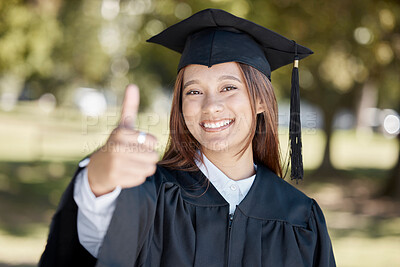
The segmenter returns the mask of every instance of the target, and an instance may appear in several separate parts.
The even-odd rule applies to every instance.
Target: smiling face
[[[205,153],[222,151],[239,152],[250,136],[252,131],[251,127],[253,118],[253,112],[251,108],[248,90],[242,74],[237,63],[231,62],[227,62],[209,67],[201,65],[190,65],[185,68],[183,79],[182,102],[182,110],[185,122],[188,129],[193,136],[200,144]],[[256,106],[257,113],[262,112],[261,107]]]

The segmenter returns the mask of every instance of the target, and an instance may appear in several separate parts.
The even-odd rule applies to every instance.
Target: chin
[[[213,151],[219,152],[228,151],[230,146],[228,142],[224,140],[225,141],[212,142],[204,143],[200,144],[203,145],[201,146],[208,150]]]

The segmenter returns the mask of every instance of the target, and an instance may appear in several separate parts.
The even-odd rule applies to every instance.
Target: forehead
[[[183,79],[184,82],[189,81],[195,79],[197,80],[202,79],[206,79],[210,80],[217,79],[222,76],[228,75],[237,77],[238,79],[242,80],[242,74],[238,65],[238,63],[234,62],[225,62],[227,63],[222,63],[214,65],[210,67],[204,65],[192,64],[185,67]]]

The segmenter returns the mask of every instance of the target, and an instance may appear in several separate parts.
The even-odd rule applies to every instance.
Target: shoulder
[[[168,168],[157,164],[157,169],[155,174],[161,182],[171,184],[177,185],[181,187],[191,186],[196,183],[197,183],[205,177],[202,175],[200,170],[194,171],[189,171],[177,169]]]
[[[182,176],[182,171],[177,170],[169,168],[166,167],[159,164],[157,164],[155,173],[151,176],[147,177],[147,182],[154,182],[158,184],[170,183],[177,184],[178,184],[179,176]]]
[[[298,226],[306,227],[308,223],[311,213],[314,201],[304,193],[280,177],[278,176],[267,167],[263,165],[258,165],[253,195],[258,199],[257,209],[252,213],[259,213],[258,215],[265,219],[271,219],[285,221],[293,225]]]
[[[303,205],[310,206],[312,203],[312,199],[300,190],[283,178],[280,177],[273,172],[265,166],[260,167],[264,169],[263,171],[268,175],[265,175],[269,181],[271,186],[273,186],[274,190],[277,195],[286,196],[282,199],[286,200],[283,202],[288,205],[296,203],[299,205]]]

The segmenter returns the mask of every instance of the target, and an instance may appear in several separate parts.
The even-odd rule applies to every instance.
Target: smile
[[[200,125],[204,130],[212,132],[220,131],[225,129],[229,127],[234,121],[234,119],[224,119],[226,120],[215,121],[213,122],[209,121],[205,122],[201,122]]]

